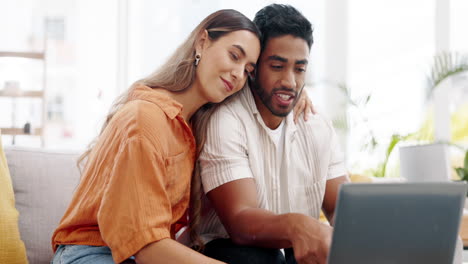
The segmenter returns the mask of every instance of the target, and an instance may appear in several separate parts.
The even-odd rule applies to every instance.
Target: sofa
[[[51,237],[66,209],[73,193],[79,181],[80,174],[76,163],[81,151],[63,151],[16,147],[4,147],[4,149],[14,189],[16,207],[19,212],[19,227],[21,238],[24,242],[29,263],[34,264],[50,263],[53,253],[51,247]],[[462,247],[461,238],[457,242],[454,264],[462,264]]]
[[[9,147],[5,146],[4,149],[9,168],[15,196],[15,202],[16,208],[19,212],[19,227],[21,238],[25,244],[27,257],[30,264],[42,264],[49,263],[53,255],[51,247],[51,237],[53,232],[59,223],[70,201],[72,195],[79,181],[79,171],[76,165],[76,162],[80,152],[76,151],[52,151],[39,149],[15,147]]]

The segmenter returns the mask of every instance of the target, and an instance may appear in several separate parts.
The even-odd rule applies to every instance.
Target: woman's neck
[[[183,91],[179,92],[174,92],[167,90],[165,90],[170,97],[179,103],[183,105],[182,113],[182,117],[188,122],[195,112],[202,106],[208,102],[203,98],[198,89],[192,85]]]

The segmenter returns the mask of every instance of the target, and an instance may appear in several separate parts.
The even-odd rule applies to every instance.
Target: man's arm
[[[349,178],[346,174],[342,176],[338,177],[327,181],[326,186],[325,194],[322,206],[322,209],[329,222],[333,227],[334,224],[334,220],[336,204],[338,196],[340,184],[347,183],[349,182]]]
[[[222,185],[210,191],[207,195],[230,236],[233,241],[238,244],[266,247],[279,248],[286,248],[293,247],[296,259],[300,263],[326,263],[326,259],[328,255],[329,247],[331,242],[332,228],[309,216],[294,213],[278,215],[258,207],[256,188],[254,180],[250,178],[232,181]]]
[[[328,126],[330,130],[330,135],[331,137],[329,141],[331,151],[330,154],[330,158],[328,166],[327,180],[324,198],[322,205],[322,209],[329,222],[333,227],[335,218],[334,220],[336,204],[339,192],[339,188],[341,184],[345,183],[350,182],[347,172],[345,164],[345,160],[344,155],[339,145],[338,138],[334,129],[330,121],[326,120]]]

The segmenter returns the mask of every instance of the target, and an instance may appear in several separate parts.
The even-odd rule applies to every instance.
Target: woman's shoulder
[[[128,102],[116,113],[115,120],[117,122],[121,122],[127,125],[131,124],[140,125],[146,125],[151,124],[155,122],[166,122],[167,118],[163,110],[159,106],[143,100],[134,100],[129,102]]]
[[[162,130],[168,127],[168,125],[171,121],[162,109],[156,105],[143,100],[133,100],[125,104],[114,114],[109,123],[110,129],[125,137],[135,136],[142,137],[147,137],[155,134],[164,134]]]

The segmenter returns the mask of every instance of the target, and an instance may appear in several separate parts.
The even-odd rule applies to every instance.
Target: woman
[[[94,146],[83,155],[86,161],[81,181],[66,212],[52,238],[52,244],[55,251],[53,263],[111,263],[132,262],[133,255],[137,263],[220,263],[174,241],[175,223],[184,216],[189,203],[190,183],[196,154],[195,140],[188,122],[199,108],[208,103],[219,103],[242,88],[249,74],[253,73],[260,50],[259,32],[250,20],[236,10],[222,10],[212,14],[203,20],[166,63],[155,73],[131,86],[129,90],[113,107]]]

